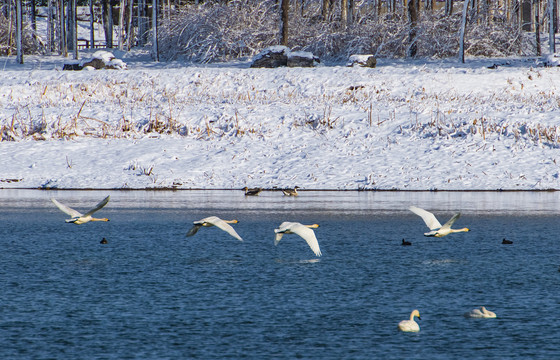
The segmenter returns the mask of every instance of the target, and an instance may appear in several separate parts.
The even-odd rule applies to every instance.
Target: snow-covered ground
[[[455,59],[442,61],[403,61],[379,59],[375,69],[331,65],[312,68],[251,69],[250,61],[206,66],[151,62],[147,53],[115,53],[129,65],[127,70],[61,71],[64,59],[56,57],[25,57],[25,65],[17,65],[14,58],[0,58],[0,161],[0,188],[113,188],[239,189],[245,186],[271,188],[300,186],[304,189],[503,190],[560,189],[560,67],[541,67],[536,59],[468,59],[465,65]]]

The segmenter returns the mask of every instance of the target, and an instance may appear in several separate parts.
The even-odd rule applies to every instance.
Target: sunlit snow
[[[240,189],[244,187],[278,188],[300,186],[303,190],[322,189],[483,190],[507,189],[526,190],[559,188],[560,142],[560,67],[544,67],[537,59],[468,59],[465,65],[455,60],[379,60],[375,69],[332,64],[311,68],[250,69],[251,58],[241,62],[205,66],[179,63],[153,63],[147,53],[111,51],[128,65],[127,70],[61,71],[65,58],[26,56],[24,65],[17,65],[14,57],[0,58],[0,188],[119,188]]]

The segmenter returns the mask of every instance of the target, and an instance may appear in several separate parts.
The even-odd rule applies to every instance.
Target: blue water
[[[243,359],[404,359],[549,359],[559,357],[560,339],[556,318],[560,304],[559,194],[553,193],[342,193],[304,192],[298,199],[288,198],[272,192],[248,199],[238,192],[111,192],[111,202],[96,215],[110,217],[109,223],[91,223],[79,226],[63,223],[67,217],[49,202],[51,196],[84,211],[102,199],[107,192],[1,190],[0,201],[0,359],[216,359],[220,358]],[[443,223],[459,208],[464,212],[454,227],[468,226],[473,231],[438,239],[421,236],[427,229],[420,218],[406,209],[411,203],[434,211]],[[324,255],[318,261],[303,239],[287,234],[275,248],[273,229],[285,220],[321,224],[315,231]],[[241,242],[215,228],[203,228],[192,238],[184,237],[192,221],[211,215],[240,220],[235,228],[245,241]],[[421,312],[420,333],[402,333],[397,330],[398,321],[406,319],[414,308]],[[498,319],[465,319],[463,313],[482,305],[497,313]],[[504,236],[514,242],[511,246],[500,244]],[[412,246],[400,246],[402,237],[412,242]],[[109,244],[99,244],[104,236]]]

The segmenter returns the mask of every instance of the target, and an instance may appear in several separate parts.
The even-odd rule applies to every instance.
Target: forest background
[[[558,0],[437,0],[216,0],[212,1],[156,0],[0,0],[0,55],[17,55],[21,63],[25,54],[57,54],[79,58],[79,50],[86,48],[117,48],[121,50],[136,48],[149,48],[154,60],[180,60],[200,63],[219,62],[254,56],[268,46],[282,44],[294,50],[310,51],[324,61],[342,61],[352,54],[372,54],[377,57],[394,58],[410,58],[419,57],[444,58],[462,55],[496,57],[541,55],[543,47],[551,53],[555,52],[554,38],[558,28]],[[89,26],[89,37],[81,36],[77,28]],[[96,34],[94,28],[97,24],[103,28],[103,35]]]

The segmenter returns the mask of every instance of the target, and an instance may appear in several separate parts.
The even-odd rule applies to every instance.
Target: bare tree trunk
[[[492,2],[489,0],[484,0],[484,4],[486,20],[486,23],[489,24],[493,22],[493,9]]]
[[[322,0],[322,17],[324,21],[327,21],[330,17],[330,16],[332,9],[332,5],[333,0]]]
[[[552,54],[556,52],[555,47],[555,36],[554,15],[554,0],[548,0],[548,4],[549,26],[549,52]]]
[[[146,9],[146,5],[145,0],[139,0],[137,6],[138,29],[138,46],[144,46],[146,42],[147,26]]]
[[[66,41],[68,50],[74,50],[74,45],[75,31],[76,9],[74,6],[74,0],[68,0],[66,4]]]
[[[521,26],[524,31],[532,31],[532,23],[533,17],[531,13],[532,7],[531,0],[522,0],[520,6],[521,4],[520,8],[521,16],[520,14],[521,22]]]
[[[53,0],[47,0],[48,2],[47,13],[47,48],[48,54],[51,54],[54,50],[54,28],[53,19],[54,15]]]
[[[154,61],[159,61],[159,57],[158,40],[157,38],[158,34],[158,19],[159,15],[158,2],[157,0],[152,0],[152,54]]]
[[[432,13],[434,12],[435,8],[435,0],[426,0],[426,10],[427,10]]]
[[[89,0],[88,3],[90,16],[89,20],[90,28],[90,47],[91,49],[95,48],[95,44],[94,17],[94,13],[93,0]]]
[[[133,10],[133,0],[129,0],[129,6],[127,30],[127,52],[128,50],[129,52],[133,45],[133,28],[132,24]]]
[[[536,50],[536,54],[537,56],[541,56],[542,54],[540,40],[540,7],[539,0],[536,0],[535,3],[534,11],[535,15],[535,34]]]
[[[119,26],[118,33],[119,31],[118,44],[118,48],[119,50],[123,50],[124,37],[124,16],[126,4],[126,0],[120,0],[119,9]]]
[[[79,58],[77,42],[78,38],[77,31],[77,0],[70,0],[70,5],[72,9],[72,17],[71,21],[72,27],[72,31],[71,33],[72,35],[70,39],[72,44],[73,56],[74,60]]]
[[[344,29],[345,27],[346,29],[348,22],[348,0],[341,0],[341,23]]]
[[[167,9],[167,25],[169,25],[171,14],[171,4],[170,0],[167,0],[168,4]]]
[[[454,2],[454,0],[446,0],[445,7],[445,13],[447,16],[451,16],[453,12]]]
[[[17,61],[20,65],[24,63],[23,52],[23,37],[22,30],[23,32],[22,20],[23,22],[22,13],[23,13],[22,6],[22,0],[16,0],[16,39],[17,57]]]
[[[31,0],[31,26],[35,37],[37,31],[36,16],[36,5],[35,0]]]
[[[106,45],[107,48],[113,48],[113,25],[112,6],[110,0],[101,0],[102,15],[104,32]]]
[[[58,0],[58,15],[59,31],[60,51],[62,55],[62,56],[67,57],[68,55],[68,49],[67,44],[66,31],[64,11],[64,4],[63,0]]]
[[[54,29],[55,33],[55,46],[58,50],[58,54],[62,54],[62,45],[63,41],[62,38],[63,38],[61,26],[60,27],[61,23],[60,16],[61,18],[60,7],[60,0],[53,0],[53,4],[55,8],[55,19],[54,17],[55,27]]]
[[[14,28],[13,30],[14,24],[14,16],[12,7],[12,3],[11,2],[6,5],[6,16],[9,20],[8,29],[8,43],[7,56],[12,55],[13,36]]]
[[[468,7],[472,0],[464,0],[464,4],[462,14],[462,21],[460,31],[460,47],[459,54],[461,62],[463,63],[465,62],[464,55],[464,41],[465,33],[467,18]]]
[[[415,57],[417,53],[417,44],[416,40],[418,16],[418,4],[419,0],[408,0],[408,12],[410,24],[409,37],[409,42],[408,57]]]
[[[353,0],[348,0],[348,19],[349,25],[352,25],[354,21],[355,11],[355,1]]]
[[[288,33],[289,28],[288,24],[289,20],[289,0],[282,0],[281,5],[281,45],[288,46]]]
[[[558,0],[554,1],[552,6],[554,10],[554,33],[556,34],[558,31]]]

